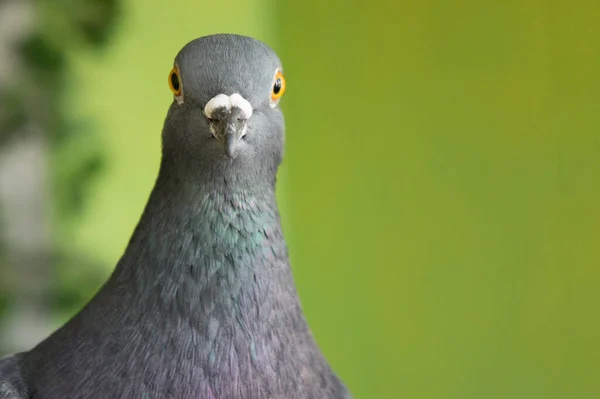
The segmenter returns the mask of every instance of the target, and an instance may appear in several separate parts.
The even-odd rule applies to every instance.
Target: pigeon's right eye
[[[175,65],[169,74],[169,85],[171,90],[176,97],[180,96],[182,91],[181,83],[179,73],[177,66],[176,67]]]

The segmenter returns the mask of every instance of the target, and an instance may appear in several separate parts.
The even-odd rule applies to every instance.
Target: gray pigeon
[[[276,172],[284,154],[284,119],[278,103],[286,87],[279,58],[268,46],[250,37],[223,34],[199,38],[186,45],[177,56],[168,81],[174,96],[162,131],[162,157],[158,177],[142,216],[113,274],[89,303],[67,323],[32,350],[3,358],[0,362],[0,398],[71,399],[102,398],[297,399],[350,399],[350,394],[320,352],[306,323],[294,284],[275,197]]]

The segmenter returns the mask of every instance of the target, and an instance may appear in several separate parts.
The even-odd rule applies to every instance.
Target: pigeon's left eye
[[[180,96],[182,91],[181,82],[178,69],[176,65],[171,71],[169,74],[169,85],[171,90],[175,96]]]
[[[285,92],[286,84],[285,79],[282,73],[281,72],[277,72],[273,85],[272,89],[271,98],[274,101],[278,100],[284,93]]]

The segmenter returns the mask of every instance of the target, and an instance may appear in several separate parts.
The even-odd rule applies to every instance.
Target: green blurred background
[[[533,0],[499,2],[459,1],[395,2],[234,0],[227,2],[124,0],[117,5],[119,16],[100,49],[82,42],[65,49],[64,75],[60,82],[57,110],[73,129],[68,141],[49,150],[52,248],[69,256],[52,257],[50,276],[54,319],[58,324],[83,305],[105,279],[120,256],[144,207],[158,170],[161,126],[172,98],[166,78],[178,49],[195,37],[228,31],[253,36],[270,44],[282,58],[289,87],[282,101],[287,123],[286,155],[279,176],[278,194],[297,284],[308,320],[323,351],[358,399],[444,398],[600,398],[600,100],[600,5],[596,2],[548,2]],[[73,181],[89,179],[76,204],[62,199]],[[58,3],[35,1],[37,17],[45,21]],[[9,321],[13,299],[7,293],[2,300],[4,318]],[[61,44],[61,23],[44,24]],[[63,202],[82,209],[70,213],[57,209]]]

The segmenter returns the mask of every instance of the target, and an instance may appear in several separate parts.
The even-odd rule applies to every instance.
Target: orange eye
[[[182,88],[179,73],[177,66],[173,67],[173,68],[169,74],[169,86],[171,90],[175,96],[180,96],[182,91]]]
[[[285,79],[282,73],[278,72],[275,78],[272,89],[271,98],[274,101],[279,99],[284,93],[286,88],[286,84]]]

